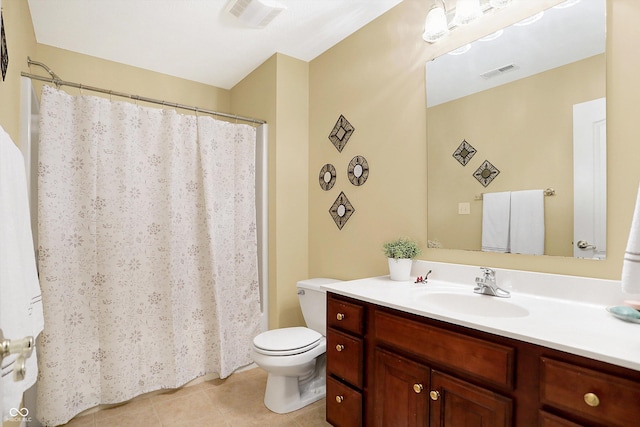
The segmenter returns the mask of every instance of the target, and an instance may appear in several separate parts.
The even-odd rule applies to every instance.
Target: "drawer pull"
[[[416,394],[420,394],[421,393],[423,389],[423,385],[418,383],[417,383],[413,385],[413,389]]]
[[[344,320],[345,316],[345,314],[341,313],[337,313],[336,318],[339,322],[340,321]]]
[[[335,347],[338,352],[340,352],[344,350],[345,346],[341,344],[337,344],[336,347]]]
[[[337,395],[335,398],[336,402],[339,404],[343,402],[344,398],[342,395]]]
[[[430,398],[434,401],[437,401],[440,397],[440,393],[436,390],[431,390],[429,394]]]
[[[586,393],[584,396],[584,400],[586,404],[592,407],[596,407],[600,405],[600,401],[597,395],[593,393]]]

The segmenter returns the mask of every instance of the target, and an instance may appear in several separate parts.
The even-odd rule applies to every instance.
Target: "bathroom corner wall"
[[[414,237],[426,249],[427,186],[426,161],[426,130],[428,120],[425,99],[425,62],[444,51],[467,43],[459,29],[446,41],[432,45],[421,40],[427,6],[421,0],[405,0],[397,6],[320,56],[310,62],[309,210],[309,271],[311,276],[325,275],[345,279],[387,274],[387,267],[380,248],[385,240],[404,235]],[[607,7],[607,35],[608,229],[607,260],[598,261],[557,257],[495,254],[461,250],[427,249],[420,259],[619,280],[640,176],[637,160],[640,156],[640,145],[634,141],[640,133],[636,104],[640,93],[640,80],[637,74],[640,64],[637,46],[640,41],[640,3],[636,0],[609,0]],[[346,165],[355,154],[366,156],[371,169],[368,181],[361,187],[353,187],[346,179]],[[327,211],[340,192],[344,192],[357,210],[340,232]],[[326,138],[341,113],[356,129],[342,153],[338,153]],[[333,163],[337,170],[337,181],[333,190],[325,192],[318,186],[318,173],[324,163]],[[543,0],[522,7],[552,6],[561,0]],[[491,33],[474,27],[467,32],[480,36]]]
[[[309,199],[309,261],[310,275],[349,279],[387,274],[387,263],[382,252],[382,242],[401,236],[416,238],[422,246],[426,247],[426,162],[425,85],[424,72],[427,55],[421,37],[415,31],[424,25],[424,1],[406,0],[394,8],[310,62]],[[341,114],[354,126],[355,130],[342,152],[338,152],[327,137]],[[340,192],[344,192],[356,211],[340,231],[328,211]],[[347,166],[355,155],[365,156],[370,169],[368,179],[362,186],[353,186],[347,178]],[[326,163],[334,164],[337,174],[336,184],[330,191],[321,190],[318,179],[321,168]]]
[[[309,277],[308,260],[308,208],[309,204],[308,185],[309,130],[308,63],[280,54],[275,54],[231,90],[232,111],[237,114],[261,118],[267,121],[269,126],[268,156],[269,198],[269,328],[304,325],[296,290],[296,282]]]

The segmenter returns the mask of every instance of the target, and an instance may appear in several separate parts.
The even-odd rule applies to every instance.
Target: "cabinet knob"
[[[342,321],[345,317],[345,314],[341,313],[337,313],[336,317],[338,321]]]
[[[343,396],[339,395],[338,394],[335,398],[336,402],[339,404],[343,402],[344,398]]]
[[[440,397],[440,393],[436,390],[431,390],[429,394],[430,398],[434,401],[437,401]]]
[[[423,385],[418,383],[417,383],[413,385],[413,389],[416,394],[417,394],[421,393],[423,389]]]
[[[337,344],[335,348],[339,352],[343,351],[345,347],[341,344]]]
[[[586,393],[584,396],[584,400],[586,404],[592,407],[597,407],[600,403],[600,401],[597,395],[593,393]]]

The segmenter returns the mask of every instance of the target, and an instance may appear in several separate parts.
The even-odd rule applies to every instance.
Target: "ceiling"
[[[403,0],[278,0],[286,9],[264,29],[249,28],[225,11],[231,0],[28,0],[37,42],[43,44],[227,89],[231,88],[276,52],[305,61],[310,61],[396,5]]]

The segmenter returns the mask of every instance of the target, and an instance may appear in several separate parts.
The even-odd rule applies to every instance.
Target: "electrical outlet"
[[[468,202],[462,202],[458,204],[458,214],[463,215],[469,215],[470,213],[470,203]]]

